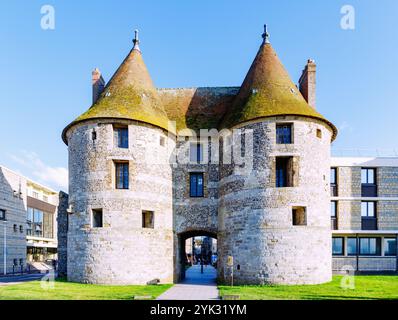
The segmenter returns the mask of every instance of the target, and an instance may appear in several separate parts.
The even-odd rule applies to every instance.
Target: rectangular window
[[[293,157],[276,157],[276,187],[293,187]]]
[[[27,218],[26,233],[28,236],[32,236],[33,234],[33,225],[34,221],[33,220],[33,209],[29,207],[28,206],[27,214]]]
[[[330,180],[331,196],[334,197],[338,196],[337,178],[337,168],[331,168],[330,171]]]
[[[127,148],[129,147],[128,132],[128,127],[126,126],[114,126],[114,144],[119,148]]]
[[[375,169],[373,168],[362,168],[361,171],[361,183],[364,184],[375,184]]]
[[[360,238],[359,241],[359,254],[362,255],[380,255],[381,251],[381,238]]]
[[[200,143],[196,143],[196,142],[190,144],[190,162],[199,163],[201,163],[203,160],[203,145]]]
[[[366,201],[365,202],[361,202],[361,216],[362,230],[377,230],[377,225],[376,206],[376,202],[372,202]]]
[[[396,238],[384,238],[384,255],[387,256],[396,256],[397,254],[397,243]]]
[[[6,210],[0,209],[0,220],[4,220],[2,221],[6,220]]]
[[[349,237],[351,238],[347,238],[347,255],[357,255],[357,238]]]
[[[116,162],[115,164],[115,168],[116,180],[115,178],[116,184],[116,189],[129,189],[129,164],[125,162]]]
[[[190,197],[203,197],[204,195],[204,178],[203,173],[190,173]]]
[[[331,201],[331,213],[330,211],[331,217],[331,229],[333,230],[337,230],[337,201]]]
[[[103,213],[102,209],[92,209],[92,227],[95,228],[102,228],[103,226]]]
[[[152,211],[142,211],[142,227],[145,228],[154,228],[154,212]]]
[[[39,193],[35,191],[33,191],[32,196],[37,199],[39,198]]]
[[[44,202],[48,202],[48,196],[44,195],[43,196],[43,200]]]
[[[34,222],[33,226],[34,230],[33,229],[34,234],[33,235],[37,237],[42,237],[43,235],[43,213],[42,211],[37,209],[33,209],[33,218]]]
[[[292,124],[277,124],[276,127],[276,143],[279,144],[291,144],[292,142]]]
[[[361,203],[361,216],[364,217],[369,217],[374,218],[375,216],[375,202],[370,202],[366,201]]]
[[[361,171],[361,193],[362,197],[377,197],[376,173],[376,169],[372,168],[362,168]]]
[[[53,238],[54,234],[53,233],[53,214],[45,212],[44,213],[43,225],[44,224],[43,234],[45,238]]]
[[[292,210],[292,221],[294,226],[303,226],[307,225],[306,208],[304,207],[293,207]]]
[[[332,254],[335,255],[343,255],[344,253],[344,238],[340,237],[336,237],[332,238]]]

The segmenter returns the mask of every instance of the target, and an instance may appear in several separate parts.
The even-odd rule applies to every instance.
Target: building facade
[[[31,180],[0,165],[0,190],[1,194],[0,201],[0,242],[1,246],[0,251],[0,257],[1,263],[0,270],[0,274],[23,272],[36,269],[40,271],[47,269],[43,263],[57,259],[57,217],[58,195],[55,191]]]
[[[344,272],[348,271],[357,272],[398,272],[397,260],[398,228],[398,158],[390,158],[332,158],[331,177],[331,222],[333,238],[333,271],[338,272]]]
[[[156,89],[145,66],[136,36],[133,48],[106,86],[97,68],[93,73],[93,104],[90,109],[66,127],[62,136],[69,149],[69,205],[67,236],[67,275],[69,280],[90,283],[118,284],[177,281],[184,277],[186,239],[197,236],[217,238],[218,264],[218,278],[227,283],[234,267],[234,283],[251,284],[313,284],[330,281],[332,273],[332,252],[330,222],[330,146],[337,134],[336,127],[315,109],[315,63],[309,59],[297,88],[290,78],[269,42],[269,35],[265,29],[260,48],[241,86],[229,88]]]

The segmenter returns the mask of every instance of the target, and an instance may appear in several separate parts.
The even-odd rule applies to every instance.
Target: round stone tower
[[[143,61],[136,36],[133,48],[90,109],[65,128],[63,138],[69,149],[69,198],[70,208],[68,228],[67,269],[68,280],[87,283],[110,284],[145,284],[151,281],[159,281],[165,283],[173,283],[173,270],[172,175],[169,159],[175,142],[168,134],[168,119]]]
[[[237,164],[233,157],[232,165],[223,164],[220,171],[219,228],[218,236],[219,260],[219,278],[229,284],[233,272],[233,282],[239,284],[315,284],[330,281],[332,273],[331,233],[330,228],[330,145],[337,132],[335,127],[307,103],[288,75],[268,40],[268,35],[265,31],[263,36],[264,40],[234,102],[222,121],[221,128],[241,129],[239,139],[232,139],[235,144],[246,138],[244,146],[245,164]]]

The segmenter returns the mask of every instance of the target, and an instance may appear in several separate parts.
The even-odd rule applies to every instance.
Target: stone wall
[[[59,201],[57,217],[57,224],[58,230],[57,234],[58,246],[57,253],[58,251],[58,277],[67,277],[67,244],[68,222],[68,214],[67,210],[69,205],[69,196],[65,193],[61,191],[59,194]]]
[[[173,283],[173,244],[172,171],[169,161],[171,154],[175,147],[174,140],[165,135],[164,131],[153,126],[131,121],[114,120],[120,125],[129,125],[129,149],[121,149],[113,144],[113,126],[111,122],[104,120],[97,122],[87,122],[74,127],[68,131],[70,187],[69,202],[72,206],[74,213],[69,215],[67,274],[70,281],[107,284],[144,284],[157,278],[163,283]],[[125,161],[129,163],[129,190],[115,190],[115,176],[114,161]],[[92,209],[103,209],[103,228],[92,228],[91,221]],[[154,229],[142,228],[142,210],[154,211]],[[160,144],[160,136],[165,139],[165,147]],[[96,140],[92,139],[94,129],[96,133]]]
[[[26,179],[15,173],[3,167],[0,167],[0,210],[6,210],[6,222],[0,220],[0,274],[4,274],[4,240],[5,238],[7,251],[6,264],[6,273],[12,273],[13,271],[14,260],[16,259],[17,265],[15,271],[21,271],[21,258],[23,268],[26,268],[26,254],[27,250],[26,243],[26,216],[27,208],[26,201],[27,197],[26,192]],[[20,228],[22,225],[22,233]]]
[[[244,172],[235,167],[224,166],[220,171],[220,198],[218,243],[219,253],[219,276],[222,281],[229,282],[230,269],[226,265],[228,255],[234,257],[234,282],[238,284],[262,284],[267,283],[290,284],[312,284],[330,281],[331,277],[330,193],[329,179],[330,175],[330,151],[331,131],[321,122],[298,117],[282,117],[265,119],[261,122],[246,123],[242,129],[253,130],[254,140],[254,159],[252,171]],[[275,156],[292,156],[297,161],[295,165],[298,171],[297,183],[296,187],[275,188]],[[276,125],[278,123],[293,123],[294,143],[290,145],[276,145]],[[292,226],[292,206],[306,206],[307,218],[307,226]],[[319,128],[322,132],[322,137],[318,138],[316,132]]]

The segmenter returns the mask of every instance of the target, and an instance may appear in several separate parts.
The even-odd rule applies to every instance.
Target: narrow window
[[[19,264],[22,266],[24,263],[23,264],[24,261],[21,257],[19,260]]]
[[[292,142],[292,124],[277,124],[276,127],[276,143],[279,144],[291,144]]]
[[[44,202],[48,202],[48,196],[44,195],[43,196],[43,200]]]
[[[331,226],[332,230],[337,230],[337,201],[331,201]]]
[[[16,266],[18,265],[18,259],[13,259],[13,265]]]
[[[350,238],[347,238],[347,255],[357,255],[358,251],[357,246],[357,238],[352,237],[348,237]]]
[[[114,126],[114,144],[119,148],[127,148],[129,147],[128,134],[128,127],[126,126]]]
[[[338,194],[337,189],[338,191],[337,184],[337,168],[331,168],[330,171],[330,182],[331,192],[331,196],[335,196],[334,197],[338,196]]]
[[[6,210],[0,209],[0,220],[5,221],[6,219]]]
[[[125,162],[116,162],[115,164],[115,168],[116,180],[115,178],[116,184],[116,189],[129,189],[129,164]]]
[[[191,143],[190,146],[190,162],[199,163],[201,163],[203,160],[203,145],[200,143]]]
[[[322,133],[321,129],[317,129],[316,132],[316,134],[317,138],[321,139],[322,137]]]
[[[360,238],[359,243],[359,251],[360,255],[380,255],[381,251],[381,238]]]
[[[190,173],[190,197],[203,197],[204,195],[203,180],[203,173]]]
[[[292,210],[292,221],[294,226],[303,226],[307,225],[306,208],[304,207],[293,207]]]
[[[102,228],[103,226],[103,213],[102,209],[92,209],[92,227],[95,228]]]
[[[16,232],[18,231],[18,227],[15,223],[13,226],[13,231]]]
[[[276,187],[292,187],[293,185],[293,177],[294,173],[293,168],[293,157],[276,157]]]
[[[344,238],[342,237],[336,237],[332,238],[332,254],[335,255],[343,255],[344,253]]]
[[[142,211],[142,227],[145,228],[154,228],[154,212],[152,211]]]
[[[396,238],[384,238],[384,255],[387,256],[396,256],[397,254],[397,245]]]
[[[23,233],[23,226],[21,225],[20,224],[19,229],[20,233]]]
[[[95,141],[97,138],[97,131],[96,133],[95,129],[93,129],[92,134],[92,141]]]
[[[161,136],[160,137],[160,146],[165,146],[165,137]]]
[[[33,208],[28,207],[27,214],[27,220],[26,231],[26,235],[30,236],[33,235]]]

